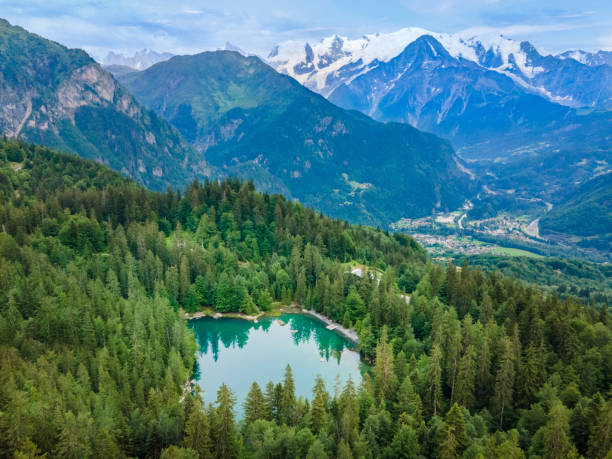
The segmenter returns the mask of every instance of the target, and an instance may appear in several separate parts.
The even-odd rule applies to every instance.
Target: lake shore
[[[256,315],[249,315],[242,313],[231,312],[229,313],[222,313],[214,311],[201,311],[191,314],[185,311],[184,316],[187,320],[195,320],[200,319],[206,317],[210,317],[215,319],[226,318],[232,318],[257,322],[259,318],[265,316],[266,314],[262,312]]]
[[[359,345],[359,339],[357,334],[355,330],[351,329],[347,329],[340,324],[331,320],[325,316],[314,311],[303,308],[299,311],[303,314],[308,315],[317,319],[327,324],[326,328],[335,332],[341,335],[356,345]]]
[[[206,317],[210,317],[215,319],[226,318],[231,318],[251,321],[256,322],[263,317],[272,317],[277,316],[281,313],[294,314],[301,314],[310,316],[326,324],[326,328],[339,334],[350,341],[355,345],[359,345],[359,339],[355,330],[345,328],[340,324],[313,310],[309,310],[295,305],[282,306],[272,311],[266,313],[262,312],[256,315],[249,315],[242,313],[223,313],[217,312],[211,309],[194,313],[192,314],[185,312],[184,315],[187,320],[195,320]]]

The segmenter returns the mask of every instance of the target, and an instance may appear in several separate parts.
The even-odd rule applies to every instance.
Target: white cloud
[[[576,4],[574,0],[445,0],[386,0],[380,4],[365,0],[309,0],[305,2],[288,2],[284,0],[225,0],[221,2],[209,0],[75,0],[2,0],[1,16],[27,29],[71,47],[81,47],[99,56],[110,50],[129,53],[145,48],[182,54],[223,47],[227,40],[249,52],[265,54],[278,42],[289,40],[316,40],[333,33],[356,36],[371,32],[390,32],[406,26],[419,26],[427,29],[453,33],[463,30],[485,33],[493,32],[535,41],[537,46],[551,49],[573,43],[577,46],[592,48],[601,44],[610,48],[609,27],[593,23],[602,18],[612,18],[612,6],[594,7]],[[582,0],[587,4],[594,0]]]
[[[603,50],[610,51],[612,51],[612,35],[607,35],[609,36],[603,36],[598,38],[598,42]]]

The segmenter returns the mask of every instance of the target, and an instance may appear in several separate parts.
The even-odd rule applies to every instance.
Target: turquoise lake
[[[295,382],[296,396],[312,399],[312,391],[316,376],[321,374],[331,394],[339,380],[342,388],[350,376],[356,385],[360,383],[362,375],[368,368],[360,359],[359,353],[353,350],[353,343],[336,333],[326,329],[325,324],[309,316],[298,314],[284,314],[279,317],[265,317],[255,323],[245,320],[224,318],[220,319],[206,318],[190,321],[190,327],[194,330],[199,346],[195,379],[203,391],[203,397],[206,403],[215,401],[218,388],[223,382],[233,390],[237,398],[236,413],[240,416],[242,412],[242,404],[253,381],[258,382],[264,392],[268,381],[282,382],[287,363],[291,366]]]

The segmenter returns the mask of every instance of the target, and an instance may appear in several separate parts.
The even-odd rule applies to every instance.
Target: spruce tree
[[[266,419],[266,412],[265,399],[260,387],[257,382],[253,382],[244,404],[244,419],[247,424],[250,424],[258,419]]]
[[[221,459],[229,459],[235,457],[237,453],[237,442],[234,415],[234,407],[236,400],[235,396],[228,386],[222,384],[217,393],[217,397],[215,414],[215,422],[216,456]]]
[[[290,426],[294,425],[295,419],[296,402],[295,391],[295,387],[291,368],[288,364],[286,367],[282,391],[282,397],[280,405],[280,422]]]

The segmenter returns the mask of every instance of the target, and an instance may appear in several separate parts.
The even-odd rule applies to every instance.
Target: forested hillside
[[[543,232],[547,234],[557,235],[561,234],[567,237],[577,237],[581,238],[580,244],[586,246],[595,246],[602,250],[612,251],[612,173],[609,172],[584,182],[579,186],[572,187],[567,193],[567,198],[542,219],[541,227]]]
[[[0,453],[4,457],[123,457],[460,457],[605,457],[612,445],[612,327],[607,308],[589,308],[571,297],[563,300],[498,273],[485,274],[466,266],[444,268],[430,263],[422,249],[409,237],[334,221],[279,196],[256,193],[251,184],[230,181],[191,185],[183,192],[152,193],[97,164],[28,144],[0,141]],[[296,400],[290,368],[284,380],[263,390],[255,384],[245,404],[245,419],[237,421],[232,411],[236,401],[228,386],[221,387],[216,404],[205,408],[198,394],[184,389],[194,362],[195,341],[179,311],[211,306],[219,311],[255,312],[273,307],[275,302],[303,304],[357,329],[364,358],[374,366],[359,388],[350,383],[338,393],[331,393],[319,382],[314,388],[312,401]],[[348,261],[370,266],[372,275],[354,276],[348,270]],[[410,293],[410,303],[398,294]]]
[[[278,192],[332,216],[375,226],[383,226],[402,217],[429,215],[433,210],[454,209],[461,207],[470,194],[473,183],[448,143],[404,124],[378,122],[360,113],[339,108],[287,76],[279,74],[256,56],[246,57],[236,52],[216,51],[187,56],[176,56],[142,71],[121,76],[120,80],[140,102],[174,125],[212,164],[229,175],[252,180],[261,191]]]
[[[531,257],[514,257],[491,255],[475,255],[467,258],[468,264],[480,267],[487,272],[497,270],[508,276],[512,276],[533,284],[538,284],[544,288],[556,292],[561,298],[570,295],[583,298],[585,302],[595,304],[599,303],[612,304],[612,265],[608,263],[596,263],[577,259],[554,257],[535,258]]]
[[[171,125],[140,105],[114,78],[82,50],[71,49],[15,26],[0,18],[0,134],[15,138],[21,138],[98,161],[131,177],[150,188],[158,189],[185,184],[195,178],[212,174],[210,166],[188,145]]]

